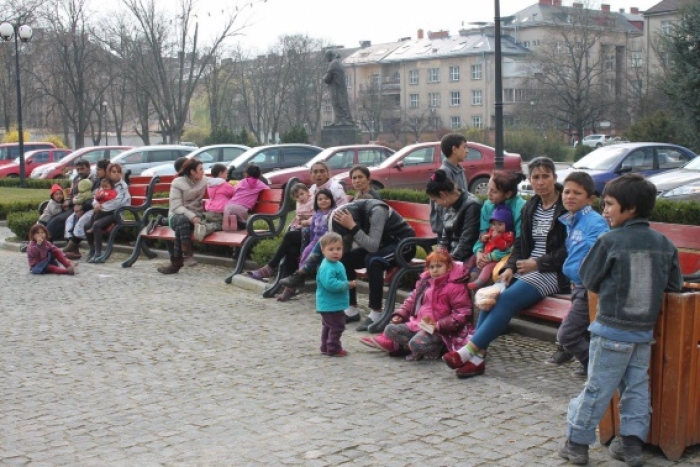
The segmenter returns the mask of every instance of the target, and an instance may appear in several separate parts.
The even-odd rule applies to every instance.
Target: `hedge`
[[[55,184],[57,184],[64,188],[70,187],[71,181],[67,179],[37,179],[25,178],[25,188],[40,189],[45,189],[49,190]],[[7,178],[0,178],[0,187],[19,187],[20,183],[19,178]]]
[[[7,220],[7,227],[14,233],[16,237],[22,240],[27,240],[29,235],[29,231],[32,225],[33,225],[39,220],[39,215],[37,211],[33,210],[34,211],[14,212],[9,213]]]
[[[0,220],[9,219],[10,214],[18,212],[34,211],[38,217],[38,208],[39,204],[35,202],[31,201],[15,201],[11,202],[5,202],[7,203],[0,202]]]

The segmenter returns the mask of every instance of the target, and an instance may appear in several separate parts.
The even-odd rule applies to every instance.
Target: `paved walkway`
[[[66,466],[287,466],[469,466],[564,465],[554,452],[564,430],[566,401],[580,390],[583,381],[569,376],[574,366],[554,367],[541,364],[554,345],[516,335],[502,336],[490,350],[486,376],[458,381],[442,362],[407,363],[360,345],[357,332],[347,331],[343,341],[351,356],[331,359],[317,353],[320,323],[309,293],[284,305],[222,282],[227,268],[207,265],[184,269],[176,276],[162,276],[154,271],[163,260],[139,261],[129,270],[118,266],[124,254],[117,254],[105,265],[80,264],[78,276],[30,276],[24,254],[0,249],[0,362],[1,465]],[[657,450],[648,450],[649,465],[700,465],[700,450],[696,446],[680,463],[668,463]],[[592,452],[592,465],[620,466],[598,446]]]

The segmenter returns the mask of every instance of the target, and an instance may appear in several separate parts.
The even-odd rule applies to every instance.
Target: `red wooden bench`
[[[700,272],[700,226],[694,226],[665,223],[651,222],[650,227],[669,238],[678,249],[682,273],[687,276]],[[551,297],[547,297],[531,307],[520,312],[521,315],[557,323],[561,323],[568,313],[570,305],[570,295],[556,295]]]
[[[291,195],[291,188],[298,180],[294,178],[287,184],[285,189],[271,189],[262,192],[246,223],[246,229],[234,232],[217,231],[198,242],[192,235],[192,241],[204,244],[240,248],[240,252],[232,273],[226,277],[225,282],[230,285],[233,276],[241,272],[247,255],[254,244],[260,240],[274,237],[280,234],[284,228]],[[172,255],[172,243],[174,239],[174,233],[169,226],[158,225],[151,232],[147,232],[147,226],[150,220],[160,215],[167,219],[168,208],[161,206],[153,206],[145,211],[140,221],[140,231],[132,255],[123,263],[122,267],[130,267],[136,262],[142,249],[149,258],[157,256],[148,249],[146,242],[152,240],[165,241],[170,254]],[[156,183],[156,192],[170,192],[170,183],[174,177],[169,179],[163,178]],[[264,221],[267,225],[266,229],[254,229],[255,221]],[[166,197],[164,203],[169,202]]]

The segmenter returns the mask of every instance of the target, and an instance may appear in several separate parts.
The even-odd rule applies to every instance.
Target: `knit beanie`
[[[53,195],[58,191],[63,192],[63,188],[59,185],[57,184],[55,184],[51,186],[50,197],[53,198]]]
[[[511,232],[513,231],[513,217],[510,209],[505,204],[501,204],[496,206],[489,220],[490,221],[494,220],[499,221],[504,223],[506,227],[506,231]]]
[[[78,184],[78,188],[79,192],[84,192],[93,190],[92,189],[93,183],[91,180],[87,179],[82,179]]]

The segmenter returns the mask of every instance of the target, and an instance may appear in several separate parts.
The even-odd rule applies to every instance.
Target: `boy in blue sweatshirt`
[[[654,327],[661,309],[664,291],[680,291],[683,284],[676,247],[666,237],[650,228],[648,219],[652,212],[657,194],[655,186],[638,174],[626,174],[606,184],[603,192],[604,216],[612,230],[598,239],[581,265],[580,274],[584,287],[599,295],[597,314],[589,329],[591,335],[588,377],[582,392],[568,404],[566,439],[559,449],[558,454],[573,464],[584,465],[588,463],[588,448],[596,440],[596,429],[615,392],[620,390],[620,437],[616,437],[609,446],[609,454],[631,466],[641,466],[644,462],[642,447],[648,435],[650,421],[649,366]]]
[[[322,317],[321,353],[325,354],[331,357],[345,357],[348,353],[342,347],[340,339],[345,328],[346,319],[344,310],[349,307],[349,290],[355,287],[355,281],[348,281],[344,265],[340,261],[343,255],[343,241],[340,235],[332,231],[323,235],[319,241],[324,258],[317,272],[316,285],[316,293],[317,311]]]
[[[591,204],[595,199],[595,185],[591,176],[584,172],[572,172],[566,177],[562,194],[562,201],[568,213],[560,217],[559,221],[565,225],[567,230],[566,246],[568,255],[563,267],[564,274],[571,280],[572,286],[571,305],[567,316],[562,323],[557,334],[557,341],[563,347],[565,351],[571,354],[581,363],[582,367],[574,375],[583,376],[587,375],[587,371],[589,356],[589,345],[588,328],[590,324],[587,290],[583,285],[579,273],[580,265],[597,239],[603,234],[609,231],[608,224],[600,214],[591,208]]]

